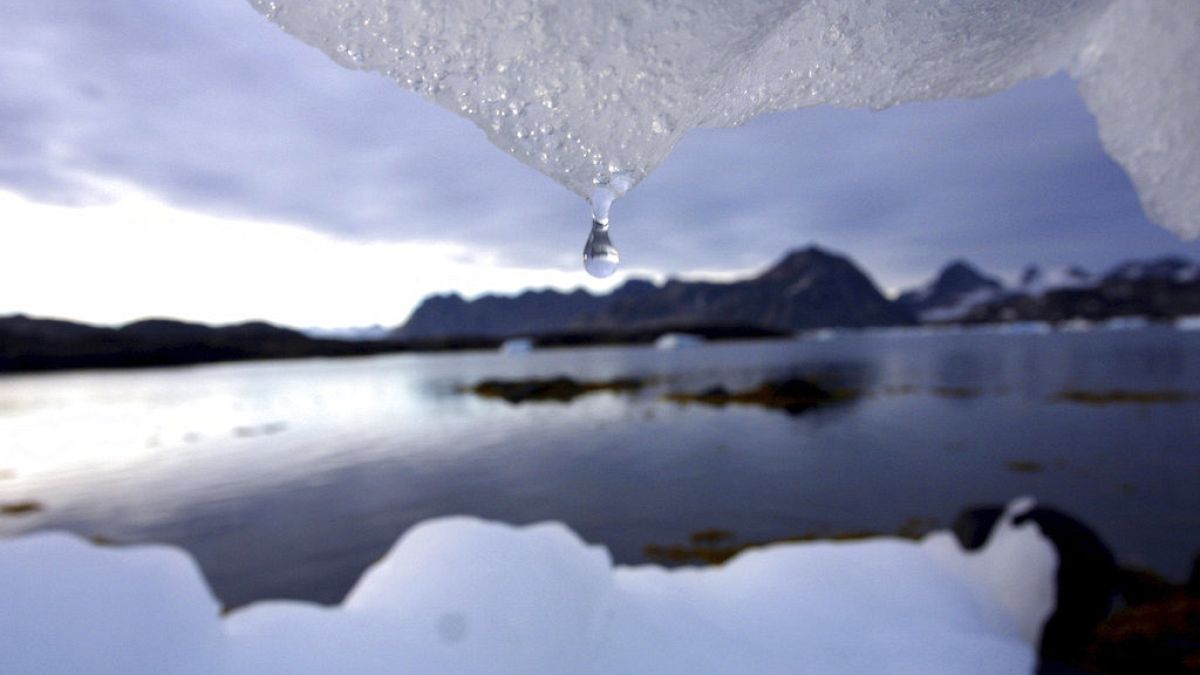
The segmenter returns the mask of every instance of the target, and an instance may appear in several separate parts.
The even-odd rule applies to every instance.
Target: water
[[[697,530],[720,527],[747,541],[866,530],[893,531],[915,517],[946,526],[962,507],[1030,494],[1078,515],[1098,529],[1125,564],[1146,566],[1182,580],[1200,543],[1200,401],[1096,406],[1056,401],[1061,390],[1200,390],[1200,335],[1156,328],[1137,331],[1040,335],[840,336],[825,340],[732,343],[669,351],[630,347],[535,352],[514,357],[472,353],[213,365],[191,368],[0,377],[0,504],[33,498],[45,506],[40,513],[0,517],[0,536],[59,527],[117,542],[171,541],[193,552],[221,600],[233,605],[270,596],[337,602],[360,574],[412,524],[428,517],[464,513],[518,523],[564,520],[587,540],[606,544],[620,563],[644,563],[647,544],[683,543]],[[759,408],[687,406],[661,400],[668,391],[699,391],[717,384],[737,388],[800,373],[863,392],[857,400],[797,416]],[[487,377],[546,377],[558,373],[589,380],[631,376],[655,378],[653,386],[634,394],[594,394],[571,402],[513,405],[464,393],[459,388]]]
[[[608,222],[593,220],[591,230],[583,251],[584,269],[592,276],[598,278],[604,278],[614,274],[619,264],[619,253],[612,243],[608,233]]]
[[[613,275],[619,264],[619,254],[608,233],[609,225],[609,214],[612,203],[633,185],[633,175],[629,172],[618,172],[597,182],[588,199],[592,214],[592,223],[590,232],[583,251],[583,260],[585,269],[592,277],[603,278]]]

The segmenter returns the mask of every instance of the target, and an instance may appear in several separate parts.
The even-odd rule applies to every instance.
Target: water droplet
[[[592,227],[583,252],[584,269],[592,276],[598,278],[604,278],[613,274],[619,265],[619,253],[612,243],[608,233],[608,223],[593,219]]]
[[[614,273],[619,263],[619,253],[609,237],[609,212],[613,201],[627,191],[633,184],[632,173],[624,171],[617,171],[596,180],[594,188],[588,199],[592,212],[592,227],[583,254],[585,270],[594,277],[605,278]]]

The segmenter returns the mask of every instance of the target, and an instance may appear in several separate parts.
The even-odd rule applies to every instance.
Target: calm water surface
[[[1054,400],[1062,389],[1200,392],[1200,333],[1154,328],[1136,331],[1038,335],[840,336],[832,340],[737,343],[668,351],[629,347],[547,351],[509,357],[478,353],[216,365],[193,368],[0,377],[0,504],[33,498],[45,506],[36,514],[0,516],[0,537],[54,527],[120,542],[171,542],[194,553],[221,600],[232,605],[270,596],[337,602],[363,570],[415,522],[438,515],[469,514],[516,523],[563,520],[589,541],[607,544],[617,562],[643,563],[645,545],[685,542],[692,531],[721,527],[748,541],[865,530],[893,531],[915,516],[947,525],[962,507],[1030,494],[1084,518],[1112,545],[1121,560],[1182,579],[1200,545],[1200,401],[1090,405]],[[864,392],[856,401],[796,416],[750,407],[684,406],[660,399],[668,391],[698,391],[718,383],[735,388],[789,375],[804,375]],[[509,404],[459,392],[481,378],[559,375],[585,379],[653,377],[655,385],[634,395],[596,394],[568,403]]]

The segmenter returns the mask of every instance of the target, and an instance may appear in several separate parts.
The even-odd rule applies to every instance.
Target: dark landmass
[[[207,363],[255,360],[363,356],[400,352],[426,352],[497,349],[504,340],[495,336],[449,336],[437,338],[370,340],[344,340],[310,337],[298,331],[259,322],[217,327],[162,319],[147,320],[115,328],[17,315],[0,318],[0,374],[75,369],[116,369],[191,365]],[[719,326],[676,326],[658,330],[549,333],[533,341],[540,348],[599,345],[652,344],[663,332],[684,332],[713,340],[778,337],[785,334],[752,326],[723,325]]]
[[[518,404],[526,402],[569,402],[583,395],[604,391],[613,392],[636,392],[648,383],[644,380],[629,378],[622,378],[605,381],[577,381],[565,376],[545,379],[504,380],[496,379],[483,380],[469,389],[473,393],[482,397],[503,399],[509,403]]]
[[[0,372],[38,371],[83,368],[132,368],[260,359],[368,355],[397,349],[396,345],[385,343],[357,342],[308,338],[300,332],[260,322],[215,327],[199,324],[159,319],[140,321],[117,328],[100,327],[57,320],[36,319],[19,315],[0,318]]]
[[[548,290],[526,292],[514,297],[486,296],[469,302],[457,295],[436,295],[424,301],[395,335],[403,339],[424,338],[466,334],[503,337],[534,337],[550,333],[585,335],[638,332],[659,334],[687,326],[704,326],[714,331],[722,327],[753,327],[760,330],[787,333],[814,328],[912,325],[915,321],[910,311],[886,299],[872,281],[850,260],[815,247],[792,252],[762,274],[749,279],[727,283],[670,280],[661,287],[644,280],[631,280],[608,295],[595,296],[581,290],[566,294]]]

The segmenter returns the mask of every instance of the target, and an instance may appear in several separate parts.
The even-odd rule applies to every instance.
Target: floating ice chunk
[[[587,545],[561,524],[512,526],[461,517],[430,520],[409,530],[382,560],[370,568],[338,608],[288,601],[259,602],[219,619],[215,603],[186,553],[157,547],[102,550],[70,535],[52,534],[0,542],[0,652],[13,672],[393,673],[502,672],[725,672],[914,673],[1031,673],[1036,639],[1054,596],[1055,551],[1034,524],[1013,527],[1014,506],[981,551],[964,553],[949,534],[932,535],[921,543],[889,538],[850,543],[780,544],[746,552],[719,568],[667,570],[652,566],[614,569],[604,548]]]
[[[1183,236],[1200,235],[1200,77],[1200,6],[1193,0],[1012,0],[1004,3],[931,0],[630,0],[623,2],[557,2],[541,0],[249,0],[275,23],[349,67],[380,72],[476,123],[495,144],[584,197],[619,174],[636,184],[660,163],[688,129],[705,126],[733,126],[763,112],[826,104],[879,109],[906,101],[987,95],[1027,79],[1066,69],[1079,79],[1084,100],[1097,118],[1105,148],[1130,173],[1149,216]]]

